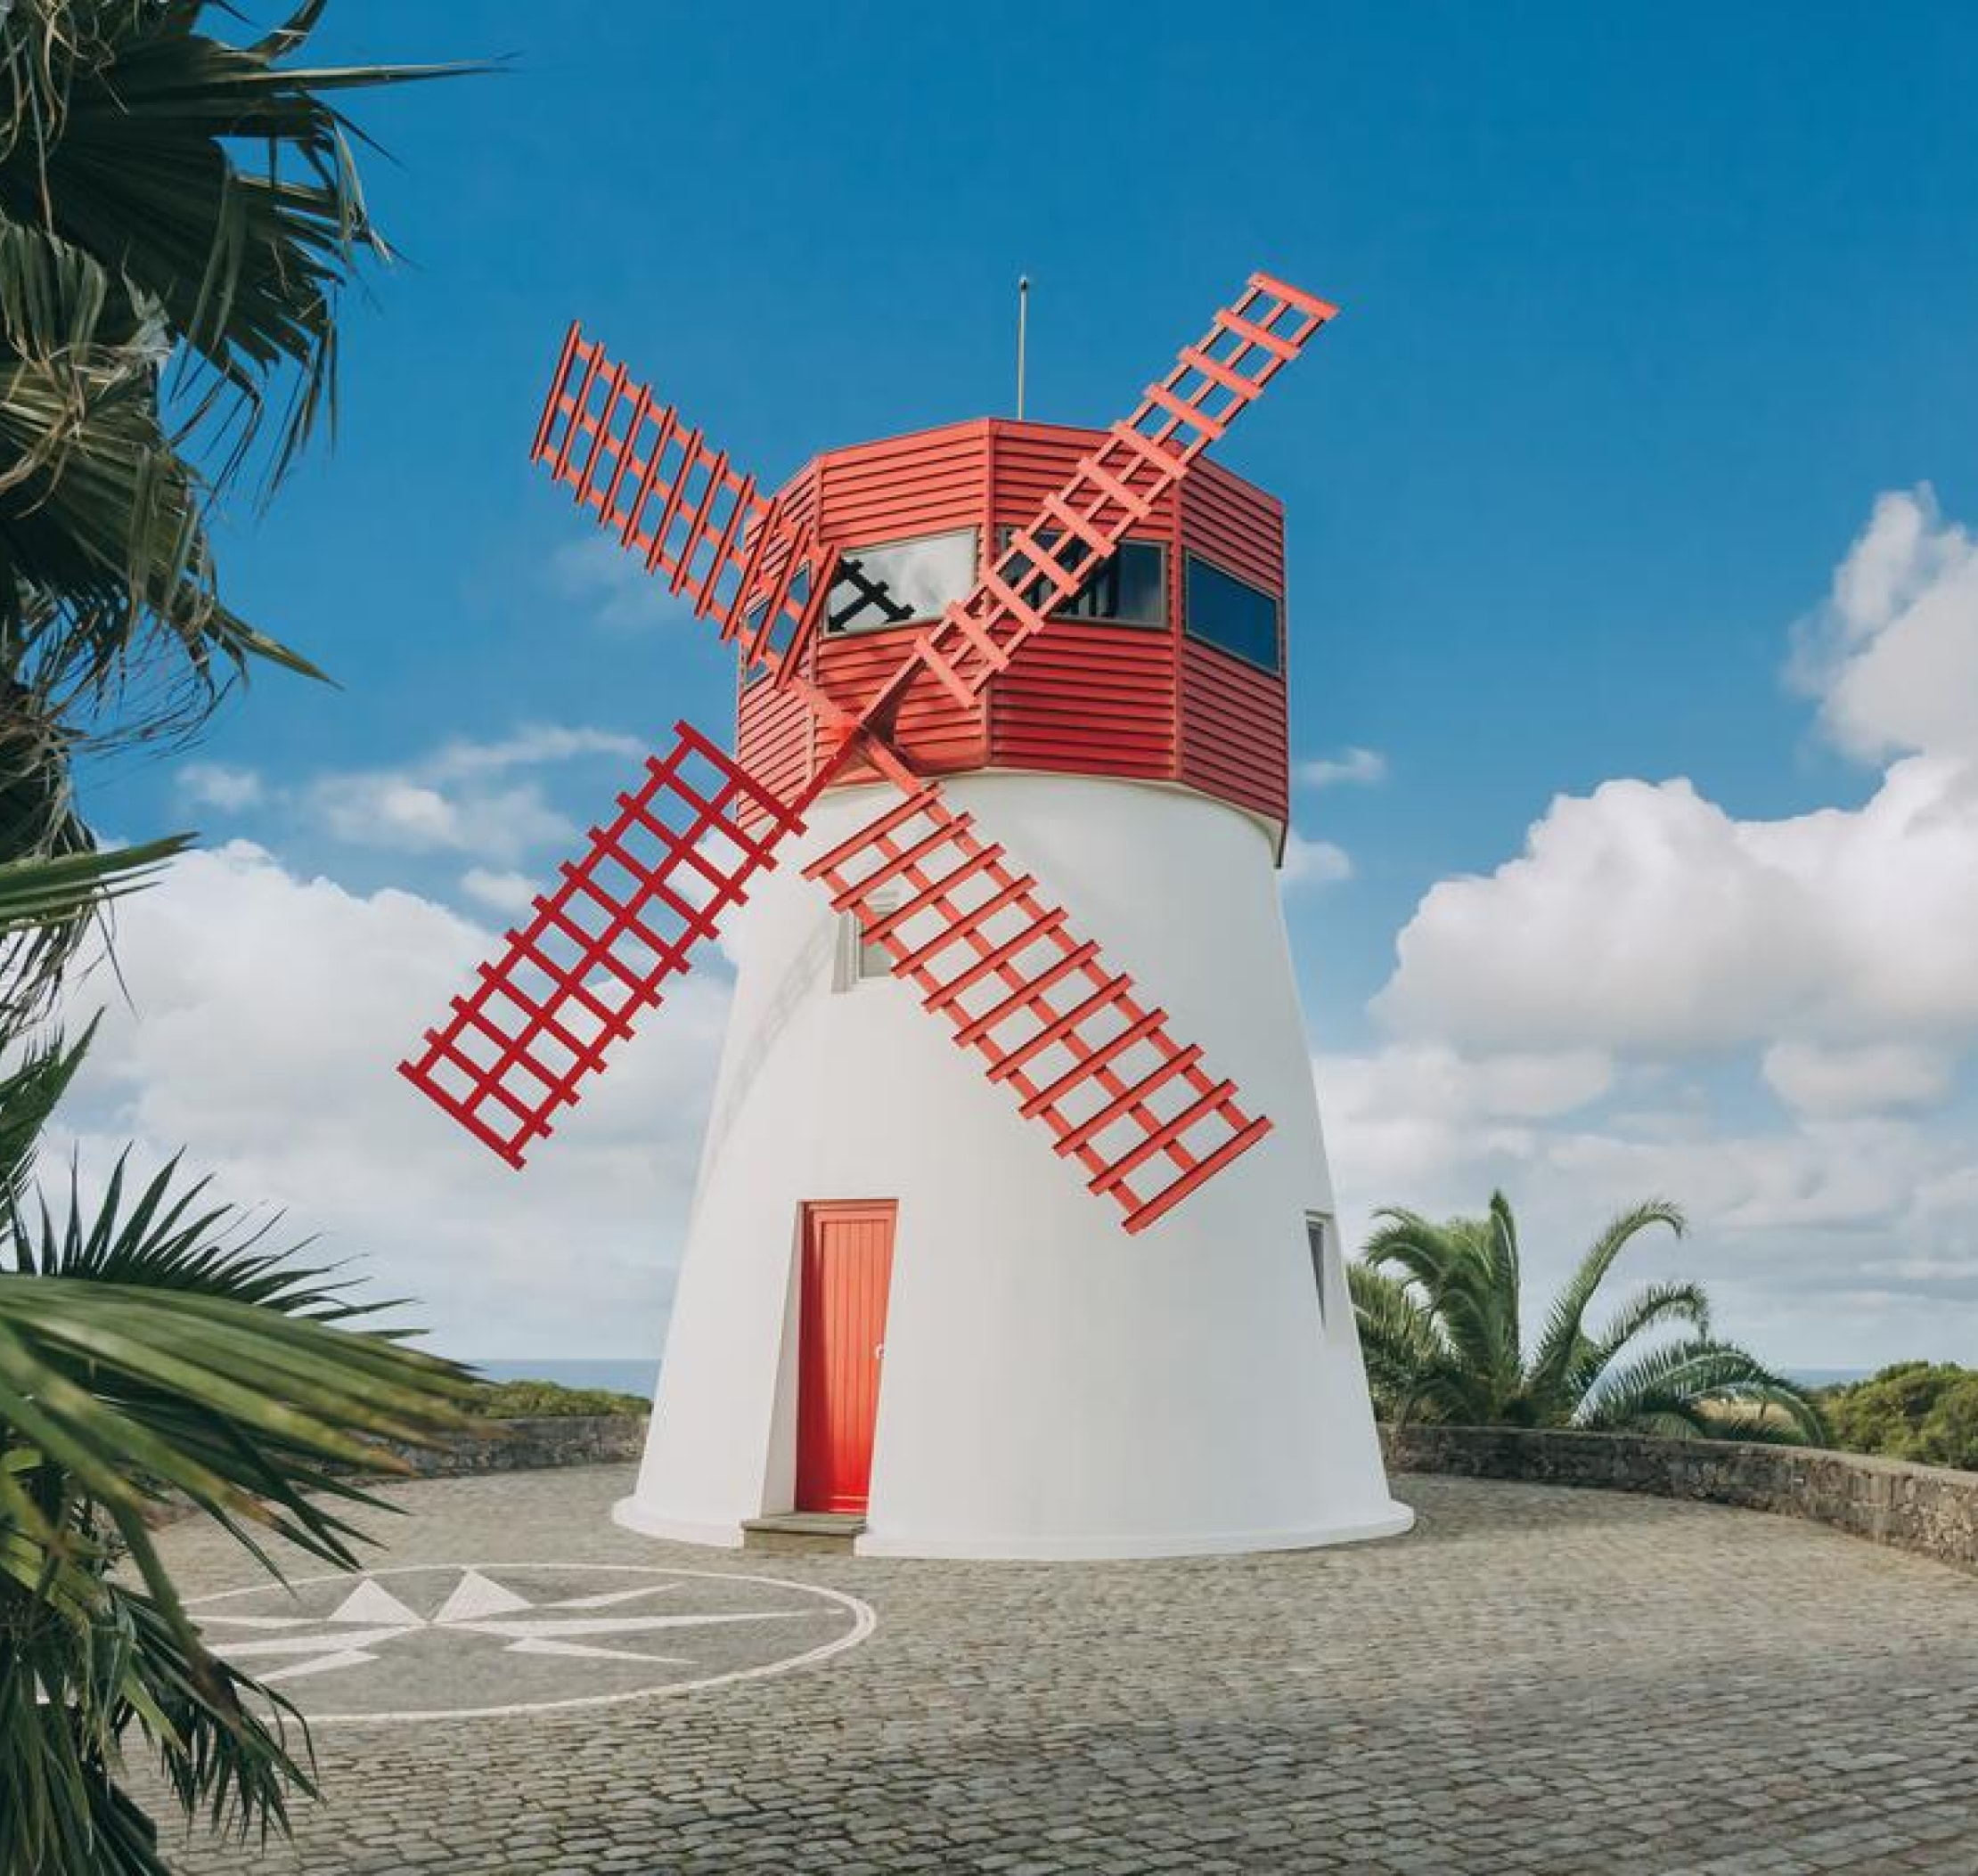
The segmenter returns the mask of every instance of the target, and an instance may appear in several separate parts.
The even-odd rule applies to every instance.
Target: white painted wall
[[[1338,1297],[1322,1322],[1304,1214],[1333,1208],[1304,1030],[1265,831],[1236,810],[1180,788],[1070,777],[990,773],[957,779],[947,791],[1072,913],[1072,925],[1169,1013],[1172,1034],[1203,1045],[1208,1072],[1235,1080],[1245,1108],[1276,1123],[1266,1139],[1136,1237],[1051,1144],[899,981],[832,989],[838,922],[800,866],[868,820],[892,791],[836,790],[732,930],[739,983],[646,1456],[620,1521],[657,1534],[734,1545],[742,1519],[789,1508],[793,1472],[797,1208],[806,1200],[893,1198],[899,1211],[865,1553],[997,1557],[1129,1556],[1295,1546],[1389,1534],[1411,1520],[1386,1492],[1350,1310]]]

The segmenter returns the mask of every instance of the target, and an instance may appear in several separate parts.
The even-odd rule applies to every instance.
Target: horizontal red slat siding
[[[1228,799],[1280,822],[1287,816],[1288,738],[1283,681],[1210,646],[1189,640],[1182,645],[1180,780]]]
[[[1075,428],[996,423],[990,426],[993,520],[998,529],[1026,525],[1035,518],[1043,499],[1062,487],[1077,464],[1103,441],[1104,432]],[[1164,495],[1137,534],[1166,541],[1173,534],[1175,502],[1171,492]]]
[[[1083,624],[1064,621],[1041,634],[991,689],[991,761],[1001,767],[1069,768],[1083,772],[1165,777],[1174,773],[1173,639],[1166,632],[1127,626]]]
[[[922,678],[908,693],[896,719],[895,742],[915,765],[937,773],[981,765],[986,754],[980,709],[965,709],[935,681]],[[813,662],[813,676],[829,695],[849,708],[859,709],[898,665],[917,633],[912,626],[830,638],[819,644]]]
[[[852,458],[828,457],[821,461],[821,525],[828,537],[847,548],[982,524],[984,487],[984,441],[980,428],[972,427],[910,440],[891,453],[867,452]]]
[[[738,689],[736,752],[738,762],[766,787],[787,800],[809,780],[813,727],[808,708],[788,692],[779,692],[764,679]],[[814,465],[809,465],[780,491],[789,517],[799,526],[807,526],[815,516],[817,486]]]
[[[1284,584],[1282,507],[1274,499],[1205,458],[1133,535],[1160,542],[1169,552],[1170,617],[1168,630],[1055,622],[988,690],[986,713],[965,710],[930,680],[918,683],[901,710],[895,741],[913,765],[937,774],[985,766],[1177,779],[1279,821],[1286,812],[1288,756],[1283,681],[1182,636],[1183,554],[1190,551],[1279,596]],[[981,420],[831,452],[808,465],[782,492],[791,512],[846,549],[966,526],[983,531],[977,546],[993,555],[998,530],[1027,524],[1104,433],[1080,428]],[[809,779],[814,738],[805,708],[760,683],[740,694],[737,751],[745,765],[781,793]],[[820,640],[811,654],[810,673],[846,706],[858,707],[903,657],[916,627]]]
[[[1205,458],[1199,460],[1181,485],[1183,534],[1189,548],[1234,575],[1281,598],[1285,590],[1282,509],[1280,505]]]
[[[771,791],[787,801],[800,792],[809,776],[812,722],[807,706],[789,692],[777,693],[764,681],[745,695],[739,717],[736,754],[740,765]]]

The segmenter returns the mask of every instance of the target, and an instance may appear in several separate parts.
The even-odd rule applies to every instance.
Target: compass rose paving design
[[[485,1564],[405,1566],[261,1585],[200,1598],[190,1605],[209,1644],[233,1666],[288,1696],[313,1722],[409,1720],[482,1717],[604,1704],[763,1676],[820,1660],[863,1641],[876,1620],[868,1605],[842,1592],[766,1577],[619,1565]]]

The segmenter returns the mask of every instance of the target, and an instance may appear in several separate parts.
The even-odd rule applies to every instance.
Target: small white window
[[[868,939],[857,912],[847,911],[841,917],[833,989],[847,991],[859,983],[892,975],[891,958],[883,944]],[[901,901],[898,893],[882,893],[875,895],[871,909],[876,918],[882,918],[897,909]]]
[[[887,977],[892,974],[892,958],[883,944],[868,939],[854,916],[854,927],[858,943],[857,976],[862,980]],[[870,908],[876,918],[883,918],[897,910],[901,901],[898,893],[883,893],[875,896]]]
[[[1331,1214],[1320,1211],[1306,1211],[1305,1221],[1308,1245],[1320,1304],[1322,1325],[1326,1322],[1334,1289],[1332,1272],[1336,1261],[1334,1221]]]

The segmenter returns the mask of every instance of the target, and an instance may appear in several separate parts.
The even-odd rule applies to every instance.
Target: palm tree
[[[10,1876],[164,1876],[153,1825],[119,1784],[127,1733],[142,1735],[189,1818],[203,1807],[216,1827],[286,1829],[289,1792],[313,1795],[305,1729],[289,1704],[208,1654],[180,1604],[146,1525],[175,1497],[215,1519],[266,1562],[257,1531],[281,1538],[336,1567],[352,1567],[358,1534],[345,1513],[379,1502],[347,1475],[389,1466],[374,1441],[425,1443],[462,1421],[452,1405],[470,1385],[453,1365],[347,1325],[364,1311],[318,1272],[273,1252],[168,1164],[126,1203],[126,1163],[117,1162],[102,1201],[86,1211],[73,1187],[58,1212],[29,1194],[32,1138],[81,1056],[83,1046],[37,1051],[0,1083],[0,1871]],[[110,1575],[126,1553],[136,1569],[135,1585]]]
[[[1712,1336],[1707,1297],[1693,1282],[1650,1285],[1624,1299],[1601,1331],[1590,1334],[1585,1318],[1614,1264],[1638,1234],[1657,1224],[1682,1236],[1684,1218],[1674,1205],[1655,1200],[1619,1214],[1598,1236],[1554,1301],[1535,1346],[1527,1351],[1521,1326],[1520,1257],[1516,1218],[1508,1199],[1497,1191],[1484,1216],[1434,1222],[1410,1211],[1387,1208],[1349,1276],[1371,1390],[1385,1417],[1399,1423],[1557,1427],[1688,1437],[1824,1442],[1827,1433],[1818,1408],[1805,1394],[1744,1350]]]
[[[163,1876],[153,1827],[119,1782],[126,1749],[142,1741],[184,1811],[245,1831],[284,1828],[290,1795],[311,1790],[306,1733],[284,1701],[237,1676],[203,1649],[151,1542],[148,1519],[174,1499],[217,1521],[265,1562],[264,1532],[341,1568],[355,1562],[352,1513],[374,1503],[349,1474],[384,1464],[377,1441],[429,1441],[459,1423],[460,1371],[370,1325],[338,1284],[271,1251],[173,1166],[138,1182],[119,1160],[99,1202],[85,1203],[77,1173],[52,1205],[35,1183],[33,1147],[90,1041],[65,1042],[47,1019],[110,899],[143,885],[186,836],[101,852],[74,794],[78,757],[117,745],[192,734],[257,660],[313,675],[313,665],[221,601],[209,526],[215,504],[249,472],[271,493],[334,402],[338,296],[364,258],[388,253],[363,204],[339,94],[437,73],[437,69],[298,67],[325,0],[307,0],[283,26],[245,45],[207,34],[202,0],[11,0],[0,5],[0,1876]]]

